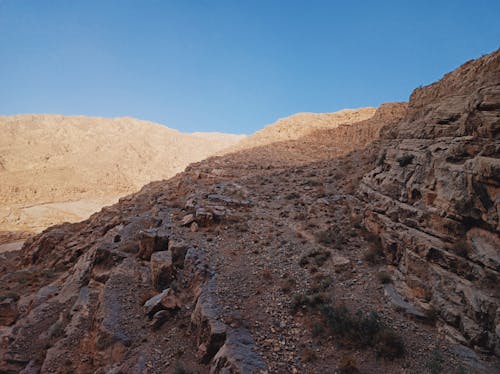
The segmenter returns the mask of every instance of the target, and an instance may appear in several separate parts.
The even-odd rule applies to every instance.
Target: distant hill
[[[188,164],[201,160],[239,141],[245,136],[216,133],[202,133],[186,134],[155,123],[129,118],[111,118],[35,114],[31,115],[0,116],[0,231],[27,225],[44,226],[64,220],[76,220],[84,218],[103,205],[116,201],[118,197],[136,191],[149,182],[168,178],[183,170]],[[42,222],[33,223],[43,217]]]
[[[265,145],[280,141],[296,140],[306,135],[308,135],[318,130],[323,130],[332,129],[344,124],[356,123],[370,118],[376,113],[376,108],[368,107],[356,109],[346,109],[330,113],[298,113],[285,118],[280,119],[274,123],[241,140],[241,141],[229,149],[232,151],[236,151]]]

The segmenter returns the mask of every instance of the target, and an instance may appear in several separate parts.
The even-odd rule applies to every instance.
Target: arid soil
[[[242,140],[244,136],[217,133],[203,133],[185,134],[155,123],[128,118],[118,118],[110,119],[93,117],[52,115],[18,115],[14,116],[0,116],[0,231],[40,231],[48,226],[66,221],[75,222],[88,217],[102,207],[116,202],[119,197],[137,191],[144,185],[152,181],[168,178],[183,170],[189,163],[201,160]]]
[[[498,127],[500,100],[492,88],[498,88],[498,51],[457,70],[459,75],[445,76],[440,85],[425,87],[414,92],[409,104],[383,104],[371,118],[329,129],[315,131],[298,138],[255,147],[196,163],[169,180],[152,183],[80,223],[57,225],[28,240],[21,250],[3,251],[0,272],[0,372],[89,373],[492,373],[500,371],[498,356],[498,318],[486,324],[473,320],[484,315],[458,309],[455,313],[490,340],[475,340],[475,336],[451,334],[446,312],[425,308],[401,291],[400,284],[414,281],[411,271],[393,262],[390,238],[405,234],[408,226],[428,231],[438,219],[415,221],[406,213],[408,181],[439,175],[440,186],[458,174],[438,162],[421,163],[418,172],[411,172],[414,158],[402,158],[390,149],[406,146],[405,151],[416,153],[419,135],[421,121],[447,131],[451,141],[465,136],[490,150],[486,158],[499,160]],[[489,232],[482,235],[495,243],[500,227],[492,207],[498,208],[498,174],[487,168],[470,176],[488,191],[480,196],[488,213],[472,221],[455,214],[455,230],[462,225]],[[449,101],[466,117],[478,120],[461,122],[452,129],[440,113]],[[485,264],[463,255],[469,261],[495,278],[499,246],[488,255]],[[473,283],[460,266],[456,282],[469,282],[477,296],[486,292],[481,282]],[[445,267],[440,258],[424,257],[419,269]],[[498,316],[498,298],[493,294],[487,315]],[[381,209],[381,195],[392,197],[391,212]],[[429,304],[444,297],[439,286],[426,299]],[[414,252],[415,242],[408,241],[404,249]],[[470,245],[475,251],[484,242],[475,240]],[[472,160],[479,155],[470,152],[462,157]],[[477,98],[475,107],[468,106],[469,98]],[[469,208],[484,209],[475,201]],[[380,193],[370,197],[368,187]],[[454,191],[467,196],[467,189]],[[484,183],[479,175],[489,175]],[[446,202],[446,193],[438,202]]]

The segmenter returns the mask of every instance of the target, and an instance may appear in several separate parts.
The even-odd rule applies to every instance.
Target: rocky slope
[[[380,236],[384,250],[398,280],[397,286],[409,299],[440,317],[446,323],[441,326],[445,332],[461,342],[489,351],[500,353],[500,309],[499,305],[500,237],[500,54],[498,51],[475,61],[468,62],[436,83],[415,90],[411,96],[406,119],[387,132],[388,141],[384,146],[378,167],[364,177],[360,188],[361,194],[367,205],[366,224],[372,231]]]
[[[138,190],[146,183],[170,177],[184,169],[188,164],[202,159],[241,140],[242,136],[223,134],[207,134],[203,133],[185,134],[158,124],[129,118],[118,118],[114,119],[53,115],[0,116],[0,180],[0,230],[39,230],[51,224],[67,221],[77,221],[87,217],[104,205],[116,202],[119,197]]]
[[[288,117],[280,119],[274,123],[267,126],[242,140],[229,149],[235,151],[247,149],[274,143],[280,141],[296,140],[319,130],[333,129],[340,125],[355,123],[368,119],[376,113],[376,108],[367,107],[356,109],[345,109],[337,112],[329,113],[298,113]]]
[[[154,373],[189,372],[234,373],[425,372],[496,372],[499,359],[490,353],[471,351],[472,341],[457,342],[435,327],[437,316],[402,298],[401,275],[408,282],[419,277],[418,269],[388,273],[380,249],[385,248],[387,259],[394,264],[388,232],[405,240],[411,217],[395,233],[378,207],[382,194],[373,192],[378,185],[374,175],[401,166],[389,151],[404,144],[403,129],[416,129],[415,94],[432,92],[432,86],[413,94],[408,113],[404,104],[383,105],[372,118],[353,124],[306,135],[301,139],[278,142],[190,165],[185,171],[168,180],[150,184],[80,223],[55,226],[26,242],[22,250],[3,253],[0,280],[0,369],[5,372],[90,373]],[[491,61],[498,61],[498,53],[472,63],[470,75],[476,69],[477,85],[487,87],[498,83],[494,75],[489,75]],[[430,115],[442,100],[436,96],[421,111]],[[391,201],[399,210],[386,217],[403,217],[404,202]],[[496,147],[496,138],[485,136],[476,141]],[[419,269],[441,267],[429,257]],[[427,231],[424,220],[412,226]],[[475,122],[472,127],[485,129],[484,122]],[[481,230],[497,235],[492,229],[481,226]],[[415,151],[414,144],[405,151]],[[363,228],[364,221],[372,234]]]

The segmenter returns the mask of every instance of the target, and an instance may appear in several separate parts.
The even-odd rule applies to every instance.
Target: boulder
[[[144,304],[145,311],[147,315],[151,318],[158,312],[162,310],[173,310],[181,308],[182,304],[178,297],[177,297],[172,289],[168,288],[162,292],[158,294],[147,300]]]
[[[214,218],[212,213],[208,211],[204,208],[198,208],[196,211],[196,222],[201,226],[208,226],[212,223]]]
[[[169,249],[164,251],[155,252],[151,255],[150,262],[150,266],[152,282],[153,287],[158,290],[161,291],[168,287],[174,278],[175,274],[175,271],[173,266],[172,253]]]
[[[151,229],[149,230],[141,230],[139,234],[140,236],[138,257],[145,260],[149,260],[153,252],[162,251],[167,250],[168,246],[168,237],[165,232],[161,232],[157,229]]]

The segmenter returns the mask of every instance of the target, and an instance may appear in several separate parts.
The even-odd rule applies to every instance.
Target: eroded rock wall
[[[403,122],[382,131],[386,144],[378,162],[378,166],[364,177],[359,188],[359,194],[366,204],[365,223],[367,228],[380,236],[387,260],[393,267],[397,280],[396,286],[405,296],[425,309],[436,312],[446,333],[463,343],[500,354],[500,310],[499,306],[500,236],[500,50],[476,60],[468,62],[436,83],[415,90],[411,95],[407,114]]]

